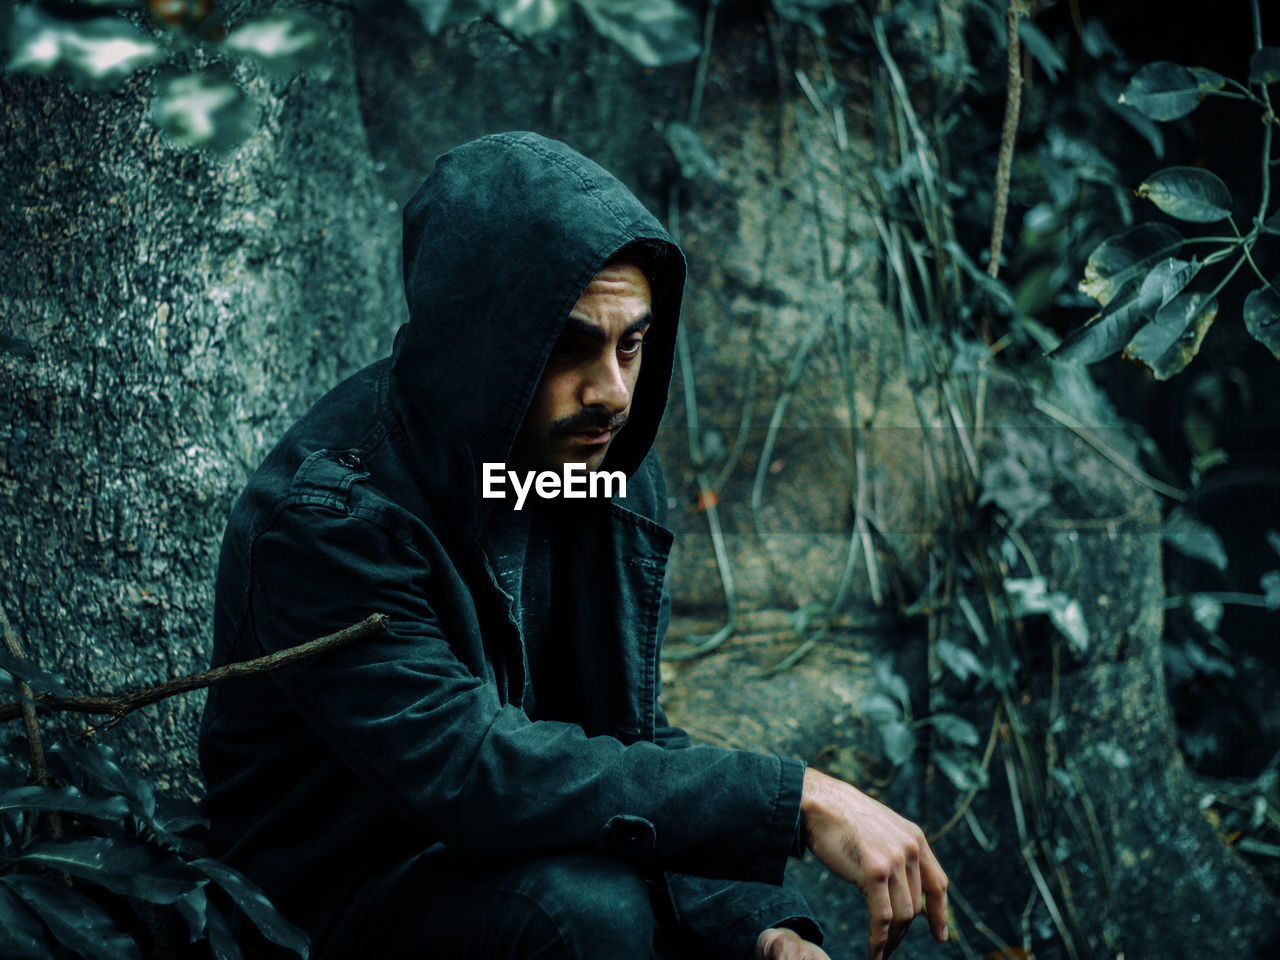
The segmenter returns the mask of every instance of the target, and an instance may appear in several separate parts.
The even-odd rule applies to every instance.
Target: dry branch
[[[374,614],[359,622],[329,635],[268,655],[177,678],[155,686],[116,696],[58,696],[46,694],[33,697],[31,701],[0,703],[0,722],[23,717],[23,710],[34,702],[36,708],[45,711],[67,711],[98,715],[109,715],[118,720],[132,711],[175,695],[210,686],[230,679],[264,673],[348,644],[386,629],[388,618],[385,614]]]

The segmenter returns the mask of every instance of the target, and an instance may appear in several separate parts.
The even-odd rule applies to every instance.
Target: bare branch
[[[384,614],[374,614],[359,622],[329,635],[268,655],[177,678],[155,686],[116,696],[57,696],[45,694],[33,698],[35,707],[47,711],[65,711],[111,716],[117,720],[135,710],[175,695],[210,686],[234,678],[261,674],[346,645],[387,629],[388,617]],[[24,708],[32,708],[31,702],[11,702],[0,705],[0,723],[23,716]]]

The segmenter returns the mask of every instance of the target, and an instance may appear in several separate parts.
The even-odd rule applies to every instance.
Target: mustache
[[[560,419],[552,423],[549,429],[550,435],[559,436],[588,433],[597,434],[607,431],[616,433],[627,424],[629,417],[625,411],[612,415],[605,412],[587,408],[577,413]]]

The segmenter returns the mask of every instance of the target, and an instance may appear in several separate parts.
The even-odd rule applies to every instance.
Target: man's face
[[[626,422],[641,365],[642,339],[652,320],[650,286],[643,272],[633,264],[610,264],[597,273],[571,311],[561,337],[552,351],[510,454],[511,469],[559,470],[565,463],[584,463],[589,471],[599,469],[615,436]]]

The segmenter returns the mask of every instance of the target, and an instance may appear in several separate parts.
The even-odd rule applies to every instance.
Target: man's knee
[[[648,960],[652,957],[657,931],[651,884],[637,868],[616,859],[585,854],[550,858],[531,874],[523,891],[536,901],[559,931],[570,960]]]

